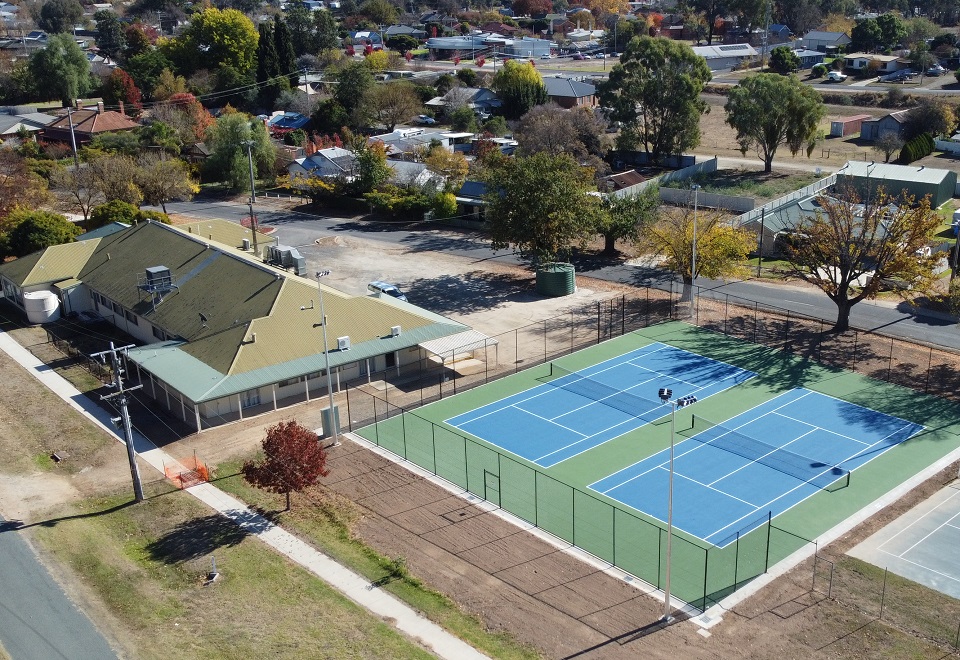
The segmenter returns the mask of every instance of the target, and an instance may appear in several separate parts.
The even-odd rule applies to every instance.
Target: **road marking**
[[[812,306],[816,306],[814,305],[809,303],[799,302],[800,301],[786,300],[786,299],[782,301],[784,302],[799,305]]]

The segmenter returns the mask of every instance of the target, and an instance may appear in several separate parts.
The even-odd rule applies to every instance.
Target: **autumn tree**
[[[78,167],[59,167],[52,172],[50,179],[50,184],[57,200],[57,207],[64,212],[82,215],[86,224],[92,209],[106,200],[97,184],[95,170],[85,165]]]
[[[22,257],[50,246],[72,242],[82,233],[81,229],[61,215],[43,210],[33,210],[18,206],[8,215],[5,223],[12,227],[8,232],[0,236],[0,257]]]
[[[392,132],[397,125],[409,120],[421,111],[422,107],[419,97],[411,84],[403,81],[399,81],[376,86],[369,92],[369,101],[371,105],[374,119],[379,123],[385,126],[388,132]]]
[[[543,15],[551,12],[553,7],[551,0],[515,0],[512,6],[513,11],[515,16],[534,16]]]
[[[501,108],[505,117],[509,119],[517,119],[525,114],[535,106],[546,103],[548,98],[546,88],[540,74],[530,62],[521,63],[515,60],[507,60],[494,77],[491,86],[497,92],[502,104]]]
[[[612,256],[617,255],[616,242],[622,240],[639,241],[644,228],[650,225],[657,219],[660,205],[659,188],[652,184],[639,193],[628,195],[609,194],[605,197],[602,212],[598,216],[596,230],[604,239],[603,255]]]
[[[670,208],[661,213],[657,220],[644,226],[637,243],[639,249],[665,258],[664,266],[678,274],[683,282],[682,300],[689,300],[696,277],[702,276],[712,279],[724,277],[740,277],[743,273],[742,262],[754,244],[753,237],[746,231],[736,227],[720,212],[684,206]],[[694,270],[693,255],[694,235],[696,239],[696,261]]]
[[[132,77],[122,69],[116,67],[107,78],[102,87],[104,102],[112,106],[117,106],[120,102],[124,103],[126,111],[134,115],[139,114],[143,107],[141,100],[141,91],[136,85]]]
[[[262,458],[258,461],[246,461],[240,470],[246,481],[256,487],[273,493],[284,494],[286,498],[286,510],[290,509],[290,492],[299,492],[316,483],[319,477],[326,477],[329,473],[326,464],[327,454],[316,434],[293,420],[279,423],[269,428],[266,437],[262,443]]]
[[[155,206],[159,205],[166,214],[166,203],[175,200],[190,200],[199,190],[199,186],[192,180],[187,164],[177,159],[165,159],[152,156],[144,156],[139,159],[139,166],[136,173],[136,182],[142,193],[144,204]]]
[[[740,84],[731,89],[725,107],[727,114],[727,123],[737,131],[737,138],[742,154],[753,148],[764,163],[764,172],[771,172],[774,157],[780,145],[787,145],[794,156],[805,146],[808,153],[813,149],[818,135],[818,127],[826,111],[821,96],[815,89],[803,84],[794,74],[787,77],[781,75],[760,73],[743,79]]]
[[[457,191],[463,183],[469,171],[469,164],[462,153],[449,150],[441,146],[435,146],[424,159],[424,163],[430,171],[444,177],[446,191]]]
[[[601,116],[588,107],[582,107],[566,110],[554,104],[545,104],[534,108],[521,118],[514,135],[524,156],[542,152],[559,153],[568,153],[581,164],[594,168],[596,174],[603,176],[609,172],[609,166],[602,160],[609,147],[605,131],[607,123]]]
[[[191,144],[204,141],[208,130],[215,123],[214,119],[192,93],[176,93],[164,102],[156,105],[151,109],[151,117],[156,121],[161,121],[174,129],[182,144]]]
[[[924,257],[924,249],[935,241],[934,235],[942,220],[926,196],[918,203],[908,195],[897,198],[886,195],[882,189],[874,193],[864,203],[851,188],[844,188],[834,197],[821,196],[817,200],[819,208],[815,215],[802,218],[791,238],[784,242],[784,254],[797,276],[822,290],[839,309],[833,330],[839,333],[848,329],[850,313],[854,305],[866,299],[874,299],[886,284],[896,280],[904,286],[893,287],[898,293],[914,295],[929,291],[935,281],[934,266],[941,256],[935,253]]]
[[[36,208],[45,202],[48,196],[46,183],[42,177],[31,171],[24,159],[10,148],[0,148],[0,227],[8,214],[17,206]]]
[[[152,97],[154,101],[165,101],[177,94],[187,93],[188,89],[186,79],[182,76],[175,75],[170,69],[164,68],[161,72],[152,93]]]
[[[143,199],[143,195],[135,181],[137,162],[131,156],[102,154],[90,158],[85,167],[91,171],[93,184],[102,195],[106,201],[120,200],[136,206],[140,205]]]
[[[490,169],[487,177],[486,216],[490,225],[490,232],[493,249],[515,248],[523,257],[530,259],[534,267],[567,255],[574,244],[582,243],[593,233],[601,207],[600,199],[590,193],[593,188],[593,172],[588,168],[582,168],[569,154],[553,154],[542,152],[531,156],[500,161]]]
[[[919,101],[918,105],[907,113],[905,125],[905,136],[908,140],[923,133],[928,133],[933,136],[951,136],[957,126],[957,119],[955,107],[942,98],[938,97],[924,97]]]
[[[709,106],[700,97],[704,86],[711,78],[710,70],[703,58],[695,54],[688,45],[666,38],[641,37],[630,42],[619,63],[614,66],[607,81],[598,86],[601,105],[610,109],[610,118],[624,123],[617,145],[625,149],[642,148],[654,163],[660,163],[668,156],[682,153],[698,145],[700,140],[700,116],[709,111]]]

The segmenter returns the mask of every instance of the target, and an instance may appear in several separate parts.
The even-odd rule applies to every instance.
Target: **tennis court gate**
[[[350,395],[365,398],[364,408],[374,409],[372,424],[364,430],[364,437],[401,458],[411,462],[474,495],[660,589],[665,580],[666,532],[664,523],[604,500],[552,477],[533,466],[367,392]],[[770,513],[765,513],[715,545],[675,531],[673,535],[671,593],[702,611],[768,570],[776,562],[814,542],[774,525]]]

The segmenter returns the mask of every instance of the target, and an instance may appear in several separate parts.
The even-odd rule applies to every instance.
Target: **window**
[[[152,330],[154,337],[160,340],[165,340],[165,334],[162,329],[155,326],[153,326]]]
[[[129,311],[125,310],[124,315],[127,321],[132,323],[136,326],[138,324],[137,317],[135,314]]]
[[[300,377],[295,377],[297,378],[293,378],[281,381],[278,384],[279,387],[284,387],[296,384],[300,382]]]
[[[113,304],[112,302],[112,308],[115,313],[119,316],[123,316],[123,308],[119,304],[114,302]]]

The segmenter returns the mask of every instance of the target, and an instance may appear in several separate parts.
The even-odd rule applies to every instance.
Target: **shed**
[[[872,119],[871,115],[863,114],[859,115],[831,120],[830,137],[842,137],[854,134],[860,131],[862,123],[866,120]]]
[[[931,206],[935,208],[953,198],[958,174],[952,171],[912,165],[899,165],[873,162],[849,161],[837,174],[837,186],[852,185],[862,199],[874,194],[881,185],[887,194],[900,196],[904,191],[919,200],[929,194]]]

